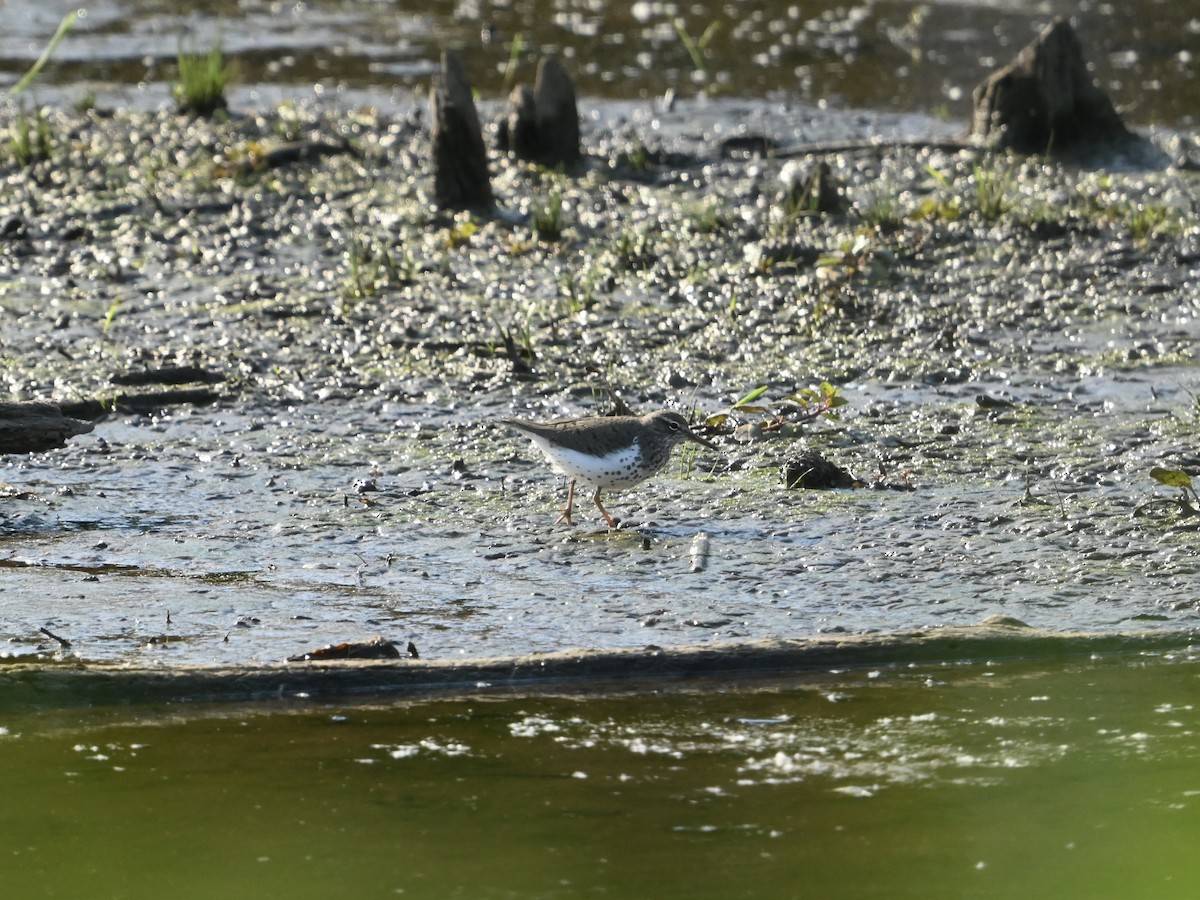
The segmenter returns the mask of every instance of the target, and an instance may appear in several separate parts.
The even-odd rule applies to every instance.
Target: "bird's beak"
[[[690,429],[686,429],[686,436],[692,441],[714,450],[719,450],[718,446],[710,441],[702,437]]]

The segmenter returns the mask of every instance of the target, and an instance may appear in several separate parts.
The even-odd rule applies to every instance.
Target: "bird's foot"
[[[567,501],[565,506],[560,512],[560,517],[556,520],[555,525],[562,524],[569,526],[573,526],[572,513],[576,480],[572,480],[569,484]]]
[[[611,516],[602,504],[600,498],[600,490],[597,489],[592,499],[598,509],[611,530],[616,530],[619,526],[620,521]]]

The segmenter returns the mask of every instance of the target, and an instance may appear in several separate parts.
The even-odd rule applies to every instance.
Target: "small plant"
[[[503,88],[505,94],[510,93],[515,85],[519,60],[525,44],[523,32],[517,32],[513,37],[509,47],[509,57],[504,69]]]
[[[864,221],[878,229],[892,230],[898,228],[903,224],[904,214],[893,190],[877,190],[871,196],[868,202],[862,207],[859,214]]]
[[[204,54],[187,50],[181,40],[177,56],[179,79],[173,90],[179,111],[200,116],[210,116],[227,106],[225,94],[230,68],[226,62],[219,42]]]
[[[785,222],[790,226],[802,218],[818,215],[820,211],[820,205],[819,194],[811,189],[811,184],[807,186],[800,186],[796,189],[786,191],[782,196],[780,205]]]
[[[648,233],[645,229],[636,230],[631,228],[625,228],[618,236],[614,248],[614,252],[620,264],[629,271],[639,271],[649,268],[659,256],[652,248],[652,241]]]
[[[493,356],[501,356],[501,346],[503,346],[503,355],[509,360],[513,375],[518,378],[527,378],[533,374],[533,364],[538,358],[534,349],[532,330],[526,321],[517,333],[516,328],[506,330],[498,321],[496,325],[501,337],[501,344],[490,342],[489,348]]]
[[[711,199],[703,202],[684,205],[684,213],[693,231],[700,234],[715,234],[727,228],[729,223],[718,200]]]
[[[1005,172],[984,169],[976,165],[973,171],[976,204],[980,214],[986,221],[997,221],[1009,210],[1008,191],[1012,180]]]
[[[1174,498],[1157,498],[1135,508],[1134,516],[1150,515],[1151,511],[1163,506],[1176,508],[1183,517],[1194,517],[1200,515],[1200,496],[1195,488],[1190,475],[1182,470],[1153,467],[1148,474],[1156,481],[1166,486],[1179,488],[1181,492],[1179,496]]]
[[[545,204],[535,209],[532,214],[532,222],[533,228],[539,240],[552,243],[558,241],[562,236],[564,223],[562,195],[557,191],[553,191],[550,195]]]
[[[1139,243],[1144,243],[1169,231],[1175,223],[1175,214],[1172,208],[1163,204],[1139,203],[1131,207],[1127,216],[1127,224],[1132,238]]]
[[[108,309],[104,320],[102,333],[106,336],[115,321],[123,300],[119,296],[113,299]]]
[[[952,197],[928,197],[909,213],[910,217],[917,220],[930,221],[942,221],[949,222],[959,220],[962,216],[962,208],[960,198],[955,196]]]
[[[1182,388],[1191,400],[1191,412],[1194,419],[1200,420],[1200,395],[1186,388]]]
[[[640,137],[634,134],[629,148],[617,155],[614,166],[618,169],[626,169],[635,174],[644,174],[649,170],[651,159],[650,152]]]
[[[342,296],[347,299],[373,296],[376,291],[375,278],[367,278],[365,274],[364,257],[364,248],[357,237],[352,239],[350,248],[346,251],[347,267],[348,273]]]
[[[26,168],[38,162],[51,159],[53,144],[50,127],[44,109],[39,108],[31,118],[22,106],[11,130],[9,146],[13,160],[22,168]]]
[[[345,254],[347,274],[341,294],[344,301],[373,297],[384,287],[411,282],[413,265],[410,253],[406,252],[402,267],[397,266],[390,251],[386,248],[353,237]]]
[[[926,171],[941,189],[940,193],[926,198],[909,214],[912,219],[931,221],[936,220],[954,221],[962,217],[961,199],[952,192],[952,186],[948,177],[933,165],[927,165]]]
[[[299,140],[303,137],[304,125],[295,101],[288,99],[278,104],[275,117],[271,122],[272,133],[280,140],[286,142],[294,142]]]
[[[869,234],[860,231],[854,238],[843,241],[836,250],[824,254],[816,261],[817,275],[827,282],[834,283],[858,278],[881,279],[887,274],[879,247]]]
[[[479,228],[468,213],[461,213],[455,216],[455,223],[448,231],[446,237],[446,245],[448,249],[454,249],[470,241]]]
[[[595,305],[597,298],[597,287],[595,274],[589,273],[579,273],[565,271],[556,277],[560,294],[565,300],[565,310],[568,316],[574,317],[579,313]]]
[[[58,46],[74,25],[79,15],[78,11],[72,11],[64,17],[54,35],[35,63],[7,93],[4,98],[5,103],[10,100],[29,87],[40,73],[41,70],[49,60]]]
[[[711,22],[699,38],[692,38],[682,17],[673,17],[672,24],[679,38],[691,59],[694,69],[694,79],[705,82],[709,81],[708,52],[708,47],[713,38],[719,31],[720,23],[716,21]]]
[[[836,421],[838,415],[834,410],[847,404],[839,389],[828,382],[822,382],[819,386],[803,388],[776,401],[759,402],[769,390],[769,386],[761,386],[742,397],[725,410],[705,419],[705,426],[716,428],[723,426],[731,419],[737,420],[749,416],[763,417],[754,426],[763,433],[780,432],[787,433],[790,429],[823,416]]]

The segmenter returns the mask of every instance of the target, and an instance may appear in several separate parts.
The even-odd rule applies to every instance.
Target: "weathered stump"
[[[572,80],[562,65],[553,56],[540,60],[534,88],[519,85],[510,96],[509,112],[500,129],[500,146],[520,159],[550,167],[562,166],[569,169],[578,164],[582,157],[580,146],[580,130],[576,96]]]
[[[1133,139],[1133,135],[1128,131],[1107,94],[1088,73],[1079,41],[1069,22],[1059,18],[1022,50],[1013,62],[992,74],[974,90],[973,135],[984,140],[992,149],[1008,149],[1027,154],[1070,154]]]
[[[540,150],[539,145],[535,98],[533,90],[526,85],[517,85],[510,94],[509,103],[509,114],[501,130],[507,143],[501,148],[510,152],[519,159],[530,161],[538,159]]]
[[[57,406],[47,403],[0,403],[0,455],[33,453],[62,447],[72,437],[93,431],[93,424],[64,416]]]
[[[434,164],[434,191],[436,204],[440,209],[490,211],[494,205],[486,154],[477,112],[465,71],[457,54],[448,51],[443,54],[441,75],[431,91],[432,137]]]
[[[543,164],[550,166],[572,166],[578,163],[581,157],[580,146],[580,130],[575,90],[571,78],[555,57],[547,57],[540,60],[534,88],[536,122]]]

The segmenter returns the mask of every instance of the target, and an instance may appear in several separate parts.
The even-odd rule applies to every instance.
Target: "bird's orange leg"
[[[613,518],[603,506],[600,499],[600,490],[598,487],[593,496],[593,501],[602,514],[610,529],[614,529],[618,528],[618,521]]]
[[[560,516],[555,525],[564,523],[569,526],[573,525],[572,516],[574,494],[576,481],[572,479],[569,484],[567,502],[565,506],[560,512]]]

